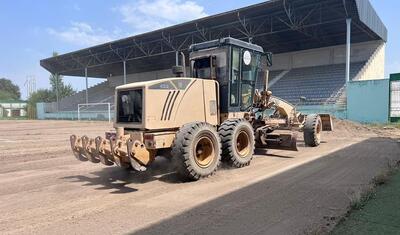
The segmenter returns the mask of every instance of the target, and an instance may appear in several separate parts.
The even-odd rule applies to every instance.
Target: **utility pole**
[[[29,77],[28,75],[24,84],[25,89],[26,87],[26,93],[28,99],[32,94],[32,93],[36,92],[36,80],[34,75],[29,75]]]

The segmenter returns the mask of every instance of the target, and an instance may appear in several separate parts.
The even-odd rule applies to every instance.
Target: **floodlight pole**
[[[127,82],[126,71],[126,62],[124,59],[123,64],[123,74],[124,84],[128,83]]]
[[[350,65],[351,47],[351,23],[352,19],[351,18],[347,18],[346,20],[347,30],[346,37],[347,35],[346,44],[346,82],[347,84],[350,80]]]
[[[89,102],[88,89],[88,70],[86,66],[85,68],[85,72],[86,86],[85,95],[86,93],[86,104],[90,103]]]

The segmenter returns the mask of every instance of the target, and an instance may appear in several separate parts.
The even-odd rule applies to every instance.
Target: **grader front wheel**
[[[206,123],[195,122],[195,123],[187,124],[180,129],[177,134],[173,144],[171,153],[176,165],[179,174],[187,179],[196,180],[206,177],[214,173],[217,169],[220,163],[221,145],[219,136],[214,127]]]
[[[321,141],[322,123],[320,116],[317,114],[310,114],[312,115],[307,115],[306,120],[304,124],[303,135],[304,133],[304,140],[306,145],[311,147],[315,147],[319,145]]]

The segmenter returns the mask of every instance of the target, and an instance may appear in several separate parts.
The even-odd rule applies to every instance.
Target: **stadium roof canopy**
[[[271,0],[266,2],[165,28],[88,48],[46,59],[40,61],[41,65],[52,73],[71,76],[85,76],[85,67],[90,77],[106,78],[112,76],[123,75],[123,61],[125,61],[127,74],[170,68],[175,62],[175,51],[186,51],[192,43],[197,43],[229,36],[235,38],[252,42],[263,47],[265,51],[270,51],[274,53],[280,53],[345,44],[346,42],[346,18],[352,18],[352,43],[376,40],[387,40],[387,29],[368,0]]]

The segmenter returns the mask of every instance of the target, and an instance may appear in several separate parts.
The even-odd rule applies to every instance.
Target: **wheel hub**
[[[195,145],[195,160],[197,164],[198,165],[203,168],[205,168],[209,166],[212,162],[215,156],[215,151],[213,141],[208,137],[201,137],[197,142]]]
[[[249,138],[250,140],[248,133],[244,131],[240,131],[236,140],[236,150],[240,157],[246,157],[249,153],[251,148],[250,147],[250,143]]]

